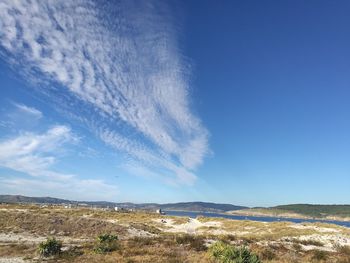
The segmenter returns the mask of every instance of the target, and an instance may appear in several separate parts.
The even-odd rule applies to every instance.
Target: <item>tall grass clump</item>
[[[94,250],[97,253],[105,253],[115,251],[118,247],[118,238],[116,235],[108,234],[102,234],[104,235],[99,235],[97,238],[96,244]]]
[[[40,243],[38,249],[39,254],[44,257],[47,257],[59,255],[61,253],[62,243],[54,238],[49,238],[45,241]]]
[[[350,258],[350,246],[338,246],[340,245],[336,246],[336,248],[338,252],[347,256],[349,256],[349,260]]]
[[[327,260],[328,256],[328,253],[324,251],[320,250],[314,250],[313,253],[312,259],[317,262],[318,262],[322,261]]]
[[[209,249],[209,252],[210,256],[216,260],[217,262],[224,263],[261,263],[261,262],[258,256],[251,252],[248,248],[244,247],[234,247],[228,244],[221,241],[214,243]]]

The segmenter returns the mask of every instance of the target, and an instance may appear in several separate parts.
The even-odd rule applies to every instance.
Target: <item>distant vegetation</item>
[[[283,205],[272,207],[272,209],[276,209],[281,210],[287,212],[291,212],[300,214],[312,217],[316,217],[320,218],[329,216],[346,217],[350,217],[350,205],[320,205],[300,204],[294,204],[290,205]]]

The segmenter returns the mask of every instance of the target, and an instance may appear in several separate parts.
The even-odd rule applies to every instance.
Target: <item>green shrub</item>
[[[105,253],[115,251],[118,247],[118,238],[116,235],[106,234],[102,234],[104,235],[99,235],[97,238],[97,242],[95,247],[94,250],[97,253]]]
[[[219,241],[214,244],[209,248],[209,252],[212,257],[219,262],[224,263],[261,263],[260,259],[246,247],[239,247],[237,248],[223,242]]]
[[[38,249],[40,255],[46,257],[59,255],[61,253],[62,243],[54,238],[49,238],[45,241],[40,243]]]

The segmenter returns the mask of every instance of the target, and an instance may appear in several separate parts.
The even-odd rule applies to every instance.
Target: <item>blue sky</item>
[[[0,5],[0,193],[58,197],[79,200],[102,200],[144,202],[212,201],[252,206],[265,206],[289,203],[350,203],[350,76],[350,3],[345,1],[200,1],[166,2],[162,1],[120,1],[116,3],[87,1],[4,1]]]

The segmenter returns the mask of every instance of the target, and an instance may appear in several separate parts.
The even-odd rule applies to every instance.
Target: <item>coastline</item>
[[[238,210],[223,212],[211,211],[207,211],[185,210],[164,210],[165,214],[167,211],[180,212],[201,213],[206,214],[210,214],[231,215],[241,216],[260,217],[271,217],[285,219],[291,218],[292,219],[303,219],[312,220],[327,221],[331,221],[350,222],[350,217],[339,217],[335,216],[319,217],[313,217],[300,214],[296,213],[276,213],[270,212],[263,213],[265,212],[255,211]]]
[[[230,215],[245,216],[255,216],[272,217],[283,218],[304,219],[312,220],[329,221],[330,221],[350,222],[350,217],[339,217],[335,216],[317,217],[306,216],[306,215],[295,213],[289,212],[291,213],[285,212],[287,213],[275,213],[272,211],[270,212],[252,211],[236,210],[238,211],[229,211],[224,214]]]

